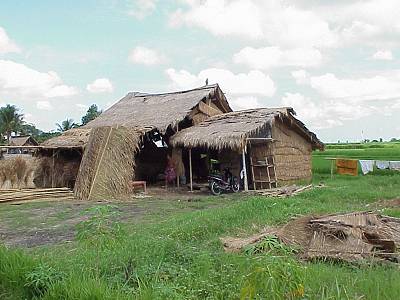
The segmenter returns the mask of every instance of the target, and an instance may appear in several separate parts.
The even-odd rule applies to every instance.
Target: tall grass
[[[377,200],[394,198],[400,196],[400,175],[354,177],[338,176],[332,181],[326,173],[315,174],[314,183],[323,181],[327,187],[308,191],[294,197],[283,199],[244,196],[235,200],[228,206],[172,215],[163,221],[148,223],[122,224],[104,210],[87,211],[89,219],[78,226],[78,241],[71,243],[25,251],[0,247],[0,299],[108,299],[303,299],[400,299],[400,273],[397,266],[373,264],[354,265],[341,263],[301,262],[290,251],[263,253],[225,253],[219,240],[223,236],[254,233],[269,225],[282,224],[292,217],[299,215],[370,209],[368,205]],[[49,284],[38,293],[32,284],[32,278],[40,281],[53,276],[58,280],[48,280]],[[391,213],[395,215],[399,211],[392,208]],[[43,264],[51,268],[42,268]]]

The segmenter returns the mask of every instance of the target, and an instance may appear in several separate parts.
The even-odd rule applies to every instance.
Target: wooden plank
[[[190,177],[190,190],[193,191],[193,182],[192,167],[192,152],[190,147],[189,152],[189,161]]]
[[[213,116],[221,114],[222,112],[212,107],[201,101],[200,100],[198,107],[200,112],[204,113],[205,114],[208,116]]]
[[[244,190],[247,191],[248,191],[248,180],[247,175],[246,158],[246,148],[248,147],[244,147],[242,154],[242,160],[244,175]]]

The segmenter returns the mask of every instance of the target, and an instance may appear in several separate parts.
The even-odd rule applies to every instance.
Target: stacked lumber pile
[[[44,188],[40,189],[9,189],[0,191],[0,203],[11,203],[13,204],[29,202],[50,201],[54,201],[75,200],[73,192],[68,188]]]

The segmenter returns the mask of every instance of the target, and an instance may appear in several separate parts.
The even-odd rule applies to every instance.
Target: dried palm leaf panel
[[[134,159],[139,147],[143,133],[142,131],[123,127],[100,127],[93,128],[80,166],[74,191],[76,198],[83,200],[101,200],[116,199],[129,192],[129,187],[128,182],[134,178],[134,170],[135,164]]]

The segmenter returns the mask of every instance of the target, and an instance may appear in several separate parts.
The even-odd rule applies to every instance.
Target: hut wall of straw
[[[37,167],[37,160],[32,157],[13,155],[14,157],[7,159],[0,160],[0,190],[15,188],[19,189],[22,188],[34,188],[35,186],[34,181],[35,171]]]
[[[56,187],[67,187],[72,188],[74,187],[80,164],[81,160],[81,155],[79,151],[63,149],[64,150],[42,151],[40,155],[36,160],[37,162],[37,166],[34,177],[34,182],[37,187],[45,188]]]
[[[96,200],[115,199],[129,192],[129,181],[134,178],[134,170],[135,164],[134,160],[135,154],[138,150],[141,139],[142,133],[138,131],[122,127],[112,128],[114,127],[99,127],[93,129],[83,156],[74,191],[77,198],[83,200]]]
[[[312,148],[312,144],[299,134],[292,130],[285,124],[281,122],[275,122],[275,124],[272,128],[272,136],[275,141],[272,143],[272,147],[275,160],[276,172],[278,183],[302,180],[310,180],[312,176],[312,163],[311,158]]]

